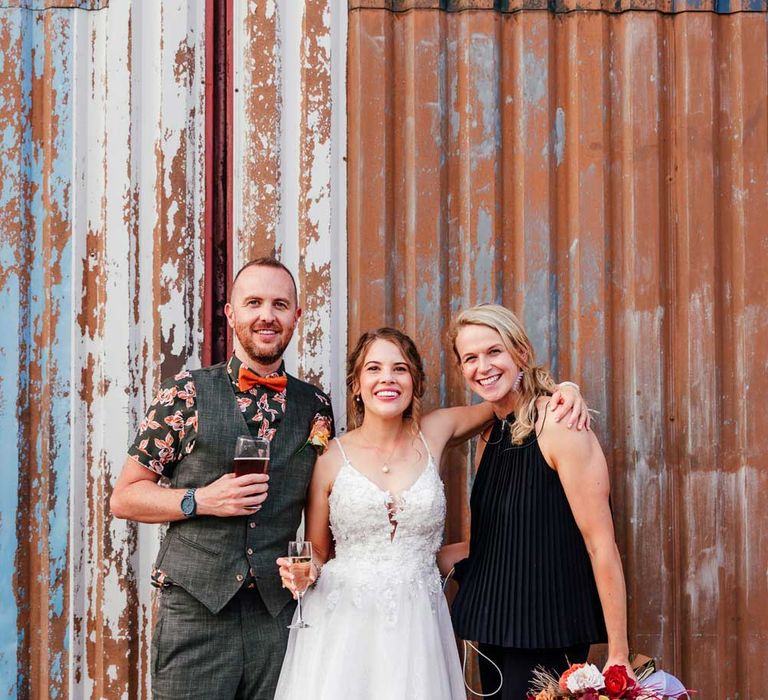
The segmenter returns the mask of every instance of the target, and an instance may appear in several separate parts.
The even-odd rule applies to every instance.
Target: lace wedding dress
[[[442,538],[446,506],[443,485],[431,454],[426,467],[410,487],[395,497],[355,469],[337,441],[344,459],[329,498],[330,523],[335,542],[335,557],[326,563],[315,588],[304,595],[304,618],[311,628],[291,630],[287,650],[275,696],[276,700],[316,699],[321,700],[465,700],[463,677],[448,611],[435,560]]]

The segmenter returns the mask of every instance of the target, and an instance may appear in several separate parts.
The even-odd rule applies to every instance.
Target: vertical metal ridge
[[[275,3],[257,3],[247,10],[245,4],[235,3],[233,32],[234,42],[234,150],[235,156],[234,173],[233,229],[237,232],[233,272],[250,259],[273,253],[280,254],[277,227],[280,220],[280,172],[279,145],[281,141],[281,123],[280,118],[282,103],[280,14]]]
[[[388,108],[391,63],[389,53],[392,42],[392,28],[387,18],[378,18],[371,38],[365,35],[366,26],[358,24],[359,17],[352,15],[350,21],[349,71],[365,71],[365,81],[349,84],[348,92],[350,141],[348,166],[353,174],[349,178],[348,232],[349,270],[349,339],[351,348],[363,331],[390,321],[386,296],[389,292],[386,258],[390,254],[388,246],[393,231],[388,219],[392,206],[388,164],[392,161],[389,152],[392,113]],[[365,168],[353,169],[353,163],[366,164]]]
[[[256,256],[274,254],[295,272],[303,315],[298,326],[297,339],[285,353],[288,370],[327,389],[340,384],[342,357],[330,357],[336,341],[331,336],[343,315],[335,311],[341,300],[338,291],[345,288],[346,261],[335,259],[335,252],[346,248],[339,242],[338,214],[334,211],[340,204],[346,179],[339,167],[340,154],[333,97],[339,93],[339,81],[343,81],[345,53],[337,37],[346,30],[346,13],[339,4],[324,0],[308,0],[300,3],[284,0],[276,3],[234,4],[233,38],[235,74],[233,160],[233,246],[236,251],[234,269]],[[333,399],[340,404],[342,396]]]
[[[221,136],[226,133],[227,105],[220,105],[216,98],[226,100],[227,69],[221,70],[222,63],[227,66],[227,40],[221,42],[219,31],[226,37],[226,15],[226,4],[205,0],[205,33],[208,38],[205,45],[205,73],[207,77],[204,96],[206,160],[205,190],[206,204],[204,212],[204,251],[203,332],[202,363],[205,367],[222,360],[225,353],[221,348],[221,341],[227,327],[220,323],[221,317],[216,308],[222,306],[221,286],[217,282],[222,272],[219,229],[228,225],[226,196],[222,197],[222,181],[226,180],[225,170],[222,166],[223,153]],[[225,87],[223,96],[220,89],[223,81]]]
[[[740,298],[738,281],[744,274],[735,255],[743,234],[744,205],[738,193],[743,191],[743,182],[738,164],[746,160],[743,147],[744,101],[738,98],[744,93],[742,60],[732,63],[728,59],[730,52],[742,59],[744,53],[739,22],[729,22],[719,29],[714,57],[719,90],[717,129],[723,120],[720,113],[727,110],[729,119],[733,120],[735,128],[721,130],[718,148],[720,196],[723,200],[717,211],[716,225],[718,230],[734,230],[733,238],[718,236],[718,253],[720,260],[720,282],[717,286],[719,315],[718,322],[721,332],[718,337],[718,380],[721,467],[723,474],[723,500],[726,511],[739,512],[741,508],[739,451],[738,446],[740,421],[737,417],[736,394],[728,389],[733,386],[739,342],[734,333],[734,310],[744,305]],[[728,609],[739,611],[738,581],[747,574],[742,567],[743,546],[749,539],[745,535],[743,518],[739,518],[730,529],[721,527],[723,547],[732,553],[734,565],[721,573],[723,594]],[[718,654],[728,653],[739,675],[746,676],[745,642],[738,639],[731,645],[731,616],[721,615],[718,621]],[[728,424],[734,426],[734,430],[728,431]],[[730,279],[734,284],[728,289]]]
[[[331,350],[330,338],[323,333],[330,331],[332,286],[330,238],[332,234],[330,208],[331,186],[331,83],[332,77],[331,8],[325,0],[313,0],[305,2],[301,36],[300,57],[301,112],[300,124],[298,201],[294,204],[298,211],[298,273],[304,311],[301,321],[297,346],[301,376],[309,382],[329,386],[330,377],[324,376]]]
[[[663,378],[660,389],[666,401],[665,411],[661,411],[661,420],[668,419],[659,432],[658,465],[660,476],[660,492],[663,517],[659,529],[659,535],[663,544],[662,575],[672,582],[660,598],[664,613],[659,625],[661,651],[674,668],[682,668],[683,628],[677,621],[683,613],[682,595],[683,577],[673,574],[681,570],[683,543],[674,535],[682,530],[681,510],[683,474],[679,467],[683,450],[681,435],[683,428],[682,414],[678,403],[677,384],[679,375],[674,350],[674,338],[678,322],[676,302],[678,263],[676,240],[677,221],[675,191],[679,168],[678,150],[679,140],[675,128],[675,98],[678,92],[678,83],[675,68],[678,56],[674,40],[677,30],[676,23],[667,17],[659,17],[656,22],[659,48],[659,76],[664,82],[660,84],[658,97],[659,125],[659,170],[657,177],[659,192],[659,212],[657,225],[659,233],[659,270],[658,277],[661,320],[661,348],[664,355],[659,359],[670,358],[659,365],[656,371]]]
[[[675,276],[678,323],[673,351],[680,370],[677,376],[686,386],[676,385],[673,392],[681,398],[679,406],[684,428],[684,451],[680,458],[681,524],[681,577],[682,581],[681,636],[689,642],[682,650],[680,671],[690,677],[692,659],[697,656],[711,673],[707,679],[708,686],[720,689],[720,675],[716,669],[715,628],[719,594],[718,570],[721,564],[713,524],[718,518],[718,475],[713,469],[717,436],[713,418],[719,407],[715,404],[712,368],[716,367],[712,341],[715,332],[711,288],[714,236],[713,224],[715,175],[711,158],[714,146],[712,138],[713,104],[711,26],[706,16],[684,16],[675,37],[677,90],[674,108],[680,166],[673,197],[678,219],[674,240],[678,265]],[[705,511],[711,518],[707,524],[697,523],[696,514]],[[684,497],[693,492],[697,494],[696,500]]]
[[[766,324],[765,313],[758,312],[754,318],[747,320],[764,283],[764,275],[755,276],[755,250],[765,245],[765,226],[750,226],[750,221],[764,221],[768,199],[766,164],[760,154],[768,153],[767,129],[750,129],[761,117],[765,124],[765,102],[755,85],[758,81],[768,84],[764,64],[761,71],[754,62],[760,51],[766,52],[766,31],[757,31],[737,16],[721,28],[715,59],[722,87],[718,109],[726,127],[720,130],[720,209],[717,223],[720,230],[734,230],[735,236],[720,239],[722,329],[719,345],[721,359],[718,375],[721,400],[721,475],[724,509],[739,516],[729,529],[725,516],[720,534],[723,548],[733,556],[734,566],[721,568],[724,593],[738,620],[755,619],[755,608],[740,591],[760,588],[752,554],[756,544],[752,531],[765,480],[764,470],[752,466],[758,443],[749,438],[750,427],[756,422],[749,408],[749,395],[765,384],[763,373],[756,376],[748,370],[752,349],[760,347]],[[733,631],[732,616],[722,615],[718,621],[718,652],[729,655],[739,676],[750,679],[744,695],[757,692],[754,680],[761,656],[755,653],[759,634],[738,634]]]

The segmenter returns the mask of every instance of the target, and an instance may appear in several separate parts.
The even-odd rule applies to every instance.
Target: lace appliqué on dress
[[[331,528],[335,542],[336,557],[325,565],[321,579],[326,590],[328,607],[335,607],[342,595],[349,595],[354,605],[359,608],[372,604],[381,610],[388,624],[397,624],[400,602],[400,592],[404,587],[410,598],[428,591],[433,612],[437,611],[437,597],[442,594],[435,556],[441,544],[446,508],[444,488],[431,455],[428,464],[413,484],[397,497],[382,489],[351,465],[346,458],[338,474],[329,498]]]
[[[275,700],[295,700],[306,695],[308,687],[316,700],[337,700],[340,696],[373,700],[465,700],[463,677],[447,606],[441,588],[435,557],[442,539],[446,506],[444,489],[432,457],[413,485],[395,499],[346,461],[337,476],[329,498],[331,528],[335,539],[335,557],[325,564],[316,586],[304,599],[304,615],[312,630],[291,630]]]

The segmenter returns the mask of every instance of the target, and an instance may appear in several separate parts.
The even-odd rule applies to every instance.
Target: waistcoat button
[[[238,574],[237,576],[236,574],[236,579],[238,582],[242,582],[244,579],[243,575]]]
[[[249,555],[253,555],[254,551],[252,548],[248,548],[247,550],[247,554]]]
[[[254,528],[256,527],[256,523],[253,521],[249,522],[249,528]]]

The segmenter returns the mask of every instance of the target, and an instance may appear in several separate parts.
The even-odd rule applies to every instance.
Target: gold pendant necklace
[[[392,449],[387,457],[383,462],[380,470],[385,474],[389,474],[391,470],[389,464],[393,457],[397,447],[402,431],[402,427],[396,438]],[[360,430],[360,434],[366,444],[375,450],[380,457],[381,451],[379,447],[370,442]]]

